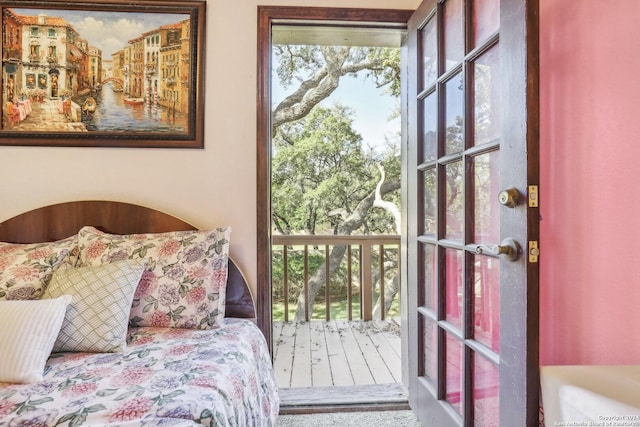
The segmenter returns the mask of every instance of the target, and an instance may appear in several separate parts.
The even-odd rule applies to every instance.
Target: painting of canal
[[[0,133],[15,136],[60,133],[70,133],[72,138],[88,138],[99,135],[116,139],[156,138],[160,140],[183,139],[194,135],[196,83],[201,64],[195,64],[198,55],[196,35],[202,32],[197,28],[192,28],[194,19],[190,9],[155,12],[147,6],[140,10],[128,10],[121,5],[110,10],[96,9],[86,10],[58,7],[19,7],[21,2],[13,2],[14,7],[2,7],[2,120]]]

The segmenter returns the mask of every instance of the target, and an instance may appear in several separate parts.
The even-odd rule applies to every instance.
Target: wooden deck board
[[[341,320],[323,321],[315,321],[308,322],[274,322],[274,368],[279,388],[350,386],[396,383],[401,381],[400,339],[397,325],[390,325],[391,320],[370,322]]]
[[[311,370],[311,360],[310,337],[309,322],[299,322],[296,326],[294,350],[291,381],[291,387],[312,387]]]
[[[399,333],[400,326],[394,320],[384,321],[377,320],[372,322],[374,326],[380,331],[380,333],[389,343],[391,350],[396,353],[397,357],[401,359],[401,339]]]
[[[330,363],[333,383],[334,386],[348,386],[355,385],[351,372],[347,358],[345,354],[335,321],[329,321],[325,323],[325,338],[327,346],[328,358]]]
[[[385,362],[382,358],[380,353],[374,344],[370,335],[375,335],[377,331],[371,334],[370,323],[360,322],[349,322],[353,334],[360,349],[361,354],[365,360],[370,373],[372,376],[375,384],[386,384],[396,382]]]
[[[354,381],[354,383],[359,385],[366,384],[375,384],[375,381],[363,355],[353,332],[347,320],[336,320],[336,322],[345,353],[347,358]]]
[[[280,348],[280,346],[276,344],[280,339],[281,334],[282,332],[283,322],[277,322],[279,323],[274,323],[272,326],[272,338],[274,343],[273,348],[273,358],[275,359],[277,356],[277,352]]]
[[[324,386],[329,386],[333,385],[332,376],[328,355],[325,337],[324,324],[321,322],[309,322],[310,337],[311,343],[311,381],[313,387]]]
[[[374,321],[373,324],[379,333],[371,334],[372,341],[376,344],[378,349],[395,379],[397,383],[402,381],[402,359],[401,350],[400,327],[395,321]]]
[[[281,325],[274,324],[274,330],[280,330],[277,340],[274,336],[274,354],[278,355],[274,357],[274,369],[277,383],[282,387],[290,387],[292,373],[295,338],[295,325],[291,323],[286,323],[282,322]]]

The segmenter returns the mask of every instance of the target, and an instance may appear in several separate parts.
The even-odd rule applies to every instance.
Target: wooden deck
[[[273,342],[274,368],[281,401],[280,414],[359,410],[387,410],[408,409],[407,395],[401,383],[401,347],[400,328],[394,319],[382,321],[341,320],[300,322],[273,322]]]
[[[286,388],[332,387],[394,384],[401,383],[401,348],[400,329],[397,323],[393,319],[382,321],[350,321],[342,320],[298,322],[273,322],[273,333],[274,368],[278,385],[281,389]]]

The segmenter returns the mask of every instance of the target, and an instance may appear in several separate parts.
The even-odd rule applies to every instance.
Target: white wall
[[[243,270],[255,292],[256,264],[256,109],[257,5],[383,8],[415,9],[420,0],[313,0],[301,1],[207,0],[205,150],[45,147],[0,147],[0,222],[22,212],[46,205],[73,200],[113,200],[139,204],[168,212],[201,228],[225,225],[232,225],[231,255]]]

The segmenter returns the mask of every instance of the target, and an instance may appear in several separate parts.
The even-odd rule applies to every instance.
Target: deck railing
[[[348,320],[352,320],[354,303],[352,295],[355,286],[359,287],[360,307],[359,319],[372,321],[374,308],[373,301],[375,284],[378,284],[379,309],[381,321],[385,319],[385,277],[392,276],[392,280],[396,280],[399,299],[400,235],[377,235],[373,236],[357,235],[272,235],[272,252],[282,254],[282,283],[273,283],[274,288],[282,286],[284,309],[284,320],[289,322],[289,308],[291,292],[289,258],[292,253],[303,257],[303,274],[301,292],[304,296],[304,320],[309,321],[311,317],[309,310],[309,275],[315,273],[310,271],[309,261],[310,251],[324,250],[324,290],[325,320],[331,320],[331,279],[336,280],[336,270],[331,275],[330,256],[331,248],[345,247],[347,292],[346,299],[348,314]],[[339,265],[345,273],[344,258]],[[358,271],[354,279],[354,259]]]

